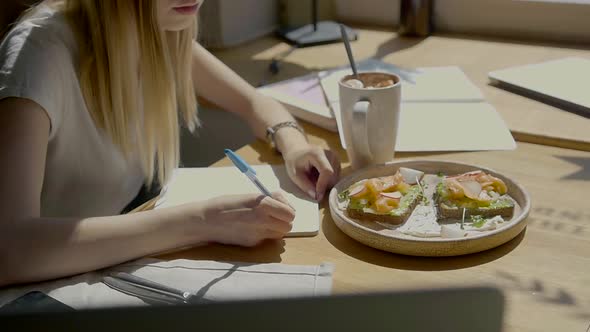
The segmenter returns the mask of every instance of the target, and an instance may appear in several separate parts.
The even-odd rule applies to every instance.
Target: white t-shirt
[[[85,105],[77,74],[77,46],[73,32],[62,14],[46,6],[41,6],[34,15],[20,23],[9,32],[0,45],[0,100],[9,97],[19,97],[34,101],[45,110],[50,120],[50,130],[41,200],[41,217],[86,217],[118,214],[138,193],[145,179],[138,162],[128,162],[106,133],[96,127]]]

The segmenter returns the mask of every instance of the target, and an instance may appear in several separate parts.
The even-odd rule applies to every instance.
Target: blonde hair
[[[146,184],[150,185],[155,180],[165,183],[179,162],[179,111],[183,121],[192,132],[198,125],[196,98],[190,69],[191,61],[192,42],[196,34],[196,17],[192,27],[178,32],[164,32],[158,26],[155,0],[54,0],[49,3],[65,12],[77,36],[80,51],[79,78],[86,104],[97,126],[103,129],[120,148],[128,159],[136,158],[140,161],[146,177]]]

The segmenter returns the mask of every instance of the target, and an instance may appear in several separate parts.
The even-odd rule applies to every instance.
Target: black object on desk
[[[499,290],[490,288],[453,289],[406,291],[380,294],[340,295],[309,298],[295,298],[221,302],[208,304],[173,306],[163,306],[82,310],[70,312],[34,314],[0,315],[0,325],[3,331],[83,331],[87,332],[122,331],[126,332],[137,331],[145,332],[156,331],[233,331],[280,332],[367,331],[377,332],[402,331],[461,331],[500,332],[503,323],[504,298]]]
[[[318,0],[311,0],[311,13],[312,23],[296,28],[285,28],[278,31],[278,35],[300,48],[305,47],[325,44],[341,42],[341,37],[340,26],[337,22],[329,21],[318,21]],[[346,27],[350,40],[355,40],[359,37],[356,32],[350,28]]]
[[[62,312],[73,311],[74,309],[39,291],[32,291],[16,299],[1,307],[0,308],[0,314],[36,313],[45,312]]]

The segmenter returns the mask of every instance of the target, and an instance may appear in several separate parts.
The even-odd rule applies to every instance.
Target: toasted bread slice
[[[423,197],[419,187],[415,185],[409,192],[409,193],[402,198],[402,202],[400,207],[388,213],[382,214],[375,212],[368,208],[357,208],[349,205],[346,210],[349,217],[361,220],[374,221],[378,221],[397,225],[405,222],[410,216],[416,207],[421,201]]]
[[[436,187],[435,198],[437,205],[439,215],[441,219],[462,219],[464,209],[466,218],[472,216],[478,215],[484,217],[488,217],[501,216],[507,218],[511,218],[514,213],[515,204],[513,199],[507,193],[507,188],[505,184],[502,180],[484,172],[478,170],[444,178]]]
[[[479,215],[486,218],[497,216],[501,216],[505,218],[510,218],[513,216],[515,207],[514,202],[510,199],[505,197],[499,199],[489,207],[465,208],[465,218],[472,216]],[[463,216],[463,208],[461,207],[449,205],[449,202],[443,200],[437,199],[438,215],[443,219],[452,219],[461,220]],[[499,202],[503,204],[493,204]]]

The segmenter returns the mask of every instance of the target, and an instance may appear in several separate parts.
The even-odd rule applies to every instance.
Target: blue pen
[[[269,190],[265,188],[263,184],[256,178],[256,173],[252,167],[230,149],[225,149],[224,151],[226,155],[242,173],[244,173],[259,189],[264,195],[271,197],[272,195]]]

